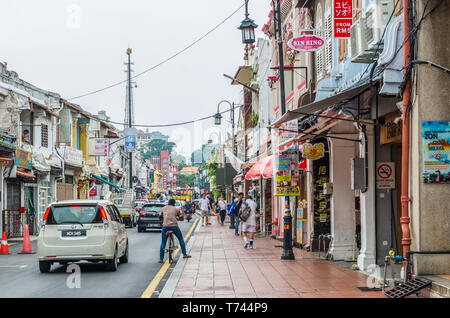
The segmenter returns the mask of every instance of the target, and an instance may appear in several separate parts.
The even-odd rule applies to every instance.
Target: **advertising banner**
[[[128,152],[134,152],[136,149],[137,132],[136,128],[125,128],[125,151]]]
[[[299,186],[293,186],[292,183],[292,177],[289,175],[278,175],[276,178],[277,183],[276,186],[276,191],[275,195],[278,196],[299,196],[300,194],[300,190]]]
[[[334,38],[350,38],[350,28],[352,25],[352,0],[334,0],[333,5],[334,33]]]
[[[97,156],[107,156],[108,154],[108,139],[106,138],[95,138],[94,141],[94,155]]]
[[[285,171],[298,170],[299,168],[298,164],[299,156],[299,149],[298,145],[295,145],[295,146],[288,149],[279,153],[278,158],[278,163],[277,170],[280,171]]]
[[[423,170],[423,183],[450,183],[450,121],[423,121],[422,124]]]

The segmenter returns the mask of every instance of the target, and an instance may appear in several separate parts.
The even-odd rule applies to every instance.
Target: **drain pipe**
[[[401,179],[401,216],[400,220],[402,231],[402,235],[403,257],[406,258],[410,249],[411,242],[410,231],[409,203],[411,200],[409,197],[409,124],[410,126],[408,108],[410,103],[411,83],[411,79],[407,78],[406,85],[403,94],[402,125],[402,156]],[[409,65],[411,59],[410,54],[411,54],[410,27],[410,0],[403,0],[404,28],[404,37],[405,41],[404,52],[404,65],[405,67]],[[405,68],[405,77],[407,71]],[[407,271],[404,276],[407,277]]]

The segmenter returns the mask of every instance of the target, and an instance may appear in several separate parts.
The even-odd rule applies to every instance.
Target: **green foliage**
[[[159,155],[161,151],[166,150],[168,150],[171,155],[173,148],[177,145],[173,142],[166,142],[165,140],[155,139],[153,140],[143,146],[140,150],[141,156],[145,159],[150,159],[152,155]]]
[[[178,175],[178,181],[177,179],[178,186],[183,187],[183,188],[187,186],[185,185],[189,185],[190,187],[194,187],[195,178],[195,174],[188,174],[182,173]]]

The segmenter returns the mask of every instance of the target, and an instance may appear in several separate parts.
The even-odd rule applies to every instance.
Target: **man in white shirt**
[[[254,249],[253,248],[254,235],[256,231],[256,211],[257,205],[255,201],[254,202],[251,196],[247,196],[247,198],[245,202],[249,207],[251,212],[248,218],[242,225],[242,230],[244,242],[245,242],[244,247],[245,248],[249,247],[250,249]],[[249,238],[250,240],[247,239]]]
[[[209,207],[209,202],[210,202],[208,198],[206,198],[205,194],[202,194],[202,198],[200,200],[200,208],[202,216],[202,226],[205,226],[205,217],[206,219],[206,223],[209,223],[209,217],[208,213]]]
[[[218,203],[220,216],[220,223],[222,226],[224,225],[224,221],[226,217],[227,208],[227,204],[222,195],[221,197],[220,195]]]

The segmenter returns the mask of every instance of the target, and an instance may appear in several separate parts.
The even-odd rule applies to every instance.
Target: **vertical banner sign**
[[[352,25],[352,0],[334,0],[333,10],[334,26],[334,38],[350,38],[350,28]]]
[[[423,183],[450,183],[450,121],[423,121],[422,124],[423,169]]]
[[[136,146],[137,132],[136,128],[125,128],[125,151],[128,152],[133,152],[136,150]]]

